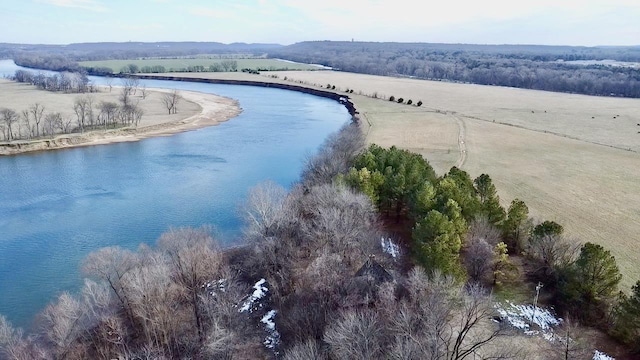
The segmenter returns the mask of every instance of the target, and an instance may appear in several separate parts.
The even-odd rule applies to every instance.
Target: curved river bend
[[[6,157],[0,157],[0,312],[16,325],[28,327],[34,315],[63,290],[77,291],[81,280],[79,266],[82,258],[92,251],[102,247],[114,245],[134,249],[141,243],[153,244],[160,234],[171,227],[213,225],[226,245],[238,242],[240,224],[237,209],[249,188],[268,178],[286,187],[298,179],[305,155],[313,153],[328,135],[350,119],[347,110],[336,101],[292,91],[258,87],[146,80],[147,87],[173,88],[218,94],[239,100],[243,111],[239,116],[217,126],[165,137],[147,139],[137,142],[83,147]],[[0,107],[12,107],[3,103],[0,95]],[[8,65],[0,61],[0,71]]]

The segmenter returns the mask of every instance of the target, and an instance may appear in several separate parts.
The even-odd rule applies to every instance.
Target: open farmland
[[[352,99],[365,121],[368,141],[385,146],[394,145],[421,153],[441,175],[456,164],[474,177],[487,172],[494,180],[505,206],[515,197],[525,200],[534,218],[553,220],[565,225],[567,236],[581,241],[601,243],[614,254],[624,275],[622,287],[627,289],[640,278],[640,192],[640,135],[638,131],[640,100],[577,95],[518,89],[373,76],[329,71],[316,72],[277,72],[278,78],[244,74],[183,74],[187,77],[236,78],[244,80],[273,81],[291,83],[315,87],[335,85],[337,90],[353,89]],[[380,97],[393,97],[423,101],[421,108],[370,97],[375,93]]]
[[[149,59],[123,60],[113,60],[91,61],[80,62],[79,64],[84,67],[106,67],[112,69],[113,73],[118,73],[124,67],[133,64],[137,66],[141,69],[146,66],[162,66],[169,72],[187,71],[188,67],[203,67],[207,69],[211,66],[220,65],[224,61],[236,61],[238,71],[242,69],[251,69],[256,70],[260,69],[273,70],[317,70],[322,68],[320,66],[298,63],[275,59],[257,58],[214,58],[199,57],[195,58]]]

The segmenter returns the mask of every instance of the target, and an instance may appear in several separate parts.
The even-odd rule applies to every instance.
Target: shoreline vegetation
[[[166,136],[216,125],[239,115],[242,110],[236,100],[213,94],[208,94],[191,91],[180,91],[179,95],[183,101],[180,107],[187,107],[183,104],[188,102],[188,109],[169,116],[156,114],[145,115],[140,126],[128,126],[112,129],[89,130],[83,133],[57,134],[50,138],[43,138],[0,142],[0,156],[70,148],[84,146],[103,145],[124,142],[137,141],[151,137]],[[167,94],[169,90],[155,89],[145,89],[151,94]],[[102,87],[99,92],[91,95],[97,95],[99,100],[101,95],[108,91],[106,87]],[[32,91],[47,94],[46,91],[33,89]],[[70,95],[68,94],[53,94],[52,97]],[[47,106],[47,101],[41,105]]]

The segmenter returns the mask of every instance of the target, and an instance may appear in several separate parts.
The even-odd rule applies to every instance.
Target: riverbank
[[[137,127],[125,127],[113,129],[89,131],[84,133],[62,134],[56,135],[52,138],[44,138],[32,140],[18,140],[0,143],[0,155],[13,155],[23,153],[86,146],[100,145],[123,142],[138,141],[149,137],[165,136],[215,125],[228,120],[240,114],[241,108],[236,100],[220,96],[189,91],[180,91],[181,100],[178,113],[169,115],[161,103],[161,94],[170,90],[158,89],[148,89],[145,98],[140,103],[145,105],[143,109],[145,114]],[[59,111],[56,107],[59,99],[63,97],[74,97],[79,95],[51,93],[39,90],[28,88],[28,85],[2,82],[2,86],[16,88],[4,94],[13,94],[29,101],[20,107],[15,109],[18,113],[31,104],[38,103],[44,106],[46,111]],[[97,96],[96,103],[104,97],[113,96],[118,92],[115,88],[107,94],[105,88],[99,93],[90,95]],[[16,101],[11,100],[8,96],[1,102],[16,107]],[[67,106],[67,113],[72,110],[72,106]],[[50,99],[57,97],[54,105]],[[71,113],[65,115],[71,117]]]

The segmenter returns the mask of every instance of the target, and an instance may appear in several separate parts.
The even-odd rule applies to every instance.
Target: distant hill
[[[22,44],[0,43],[0,56],[5,58],[25,54],[53,54],[64,55],[75,61],[109,59],[126,59],[142,57],[171,56],[191,56],[201,54],[230,54],[245,53],[259,55],[283,47],[283,45],[275,44],[251,43],[239,43],[225,44],[217,42],[98,42],[96,43],[75,43],[64,45]]]
[[[481,55],[486,56],[495,55],[499,58],[506,58],[525,59],[538,61],[575,60],[598,60],[611,59],[621,61],[640,61],[640,46],[599,46],[595,47],[573,46],[530,45],[526,44],[520,45],[455,44],[439,43],[370,42],[336,41],[306,41],[278,48],[273,48],[269,55],[278,56],[290,56],[298,58],[308,57],[322,61],[322,58],[341,54],[374,53],[384,56],[390,54],[397,56],[412,55],[447,55],[457,57],[463,55]]]

